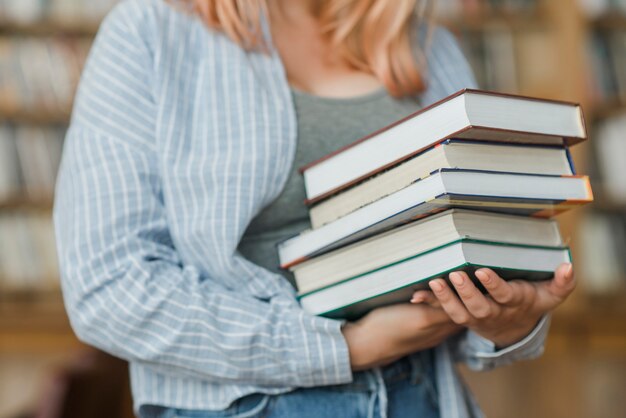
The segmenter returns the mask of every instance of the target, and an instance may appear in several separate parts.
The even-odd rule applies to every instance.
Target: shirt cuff
[[[546,337],[549,329],[550,315],[544,315],[532,332],[520,341],[503,349],[496,350],[496,345],[491,341],[479,335],[472,331],[468,331],[467,339],[470,349],[475,352],[476,357],[486,359],[496,359],[502,357],[511,357],[511,360],[518,360],[537,357],[542,353]]]
[[[296,379],[299,387],[308,387],[332,385],[350,383],[353,379],[348,347],[341,329],[344,322],[310,315],[301,310],[297,315],[297,330],[293,330],[299,341],[293,354],[295,363]]]

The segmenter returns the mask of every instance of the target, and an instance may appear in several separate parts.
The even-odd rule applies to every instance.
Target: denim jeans
[[[298,389],[284,394],[276,395],[253,394],[237,400],[227,410],[213,411],[188,410],[153,406],[141,407],[140,418],[297,418],[405,418],[409,417],[424,418],[439,418],[439,411],[434,371],[434,363],[431,350],[425,352],[405,358],[383,368],[355,373],[351,384]]]

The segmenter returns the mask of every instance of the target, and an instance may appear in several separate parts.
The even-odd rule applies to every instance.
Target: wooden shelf
[[[0,120],[14,123],[39,125],[44,124],[68,124],[71,116],[71,106],[64,109],[58,109],[54,110],[50,109],[18,109],[0,105]]]
[[[0,298],[0,330],[18,330],[27,331],[27,329],[46,329],[48,324],[51,326],[50,331],[60,327],[66,330],[68,323],[67,317],[60,288],[54,290],[35,292],[30,292],[28,297],[17,297],[14,295]]]
[[[78,341],[71,328],[63,303],[61,294],[58,290],[54,292],[48,292],[31,299],[16,298],[5,300],[0,300],[0,352],[20,352],[32,350],[49,350],[53,347],[72,347],[78,345]]]
[[[5,35],[44,36],[71,36],[94,37],[97,33],[99,27],[99,23],[93,22],[83,22],[79,21],[73,22],[62,22],[50,20],[46,20],[30,23],[21,23],[10,21],[4,21],[0,20],[0,35]]]
[[[0,277],[0,304],[7,302],[13,302],[30,303],[44,301],[57,298],[61,294],[60,279],[54,275],[49,277],[42,278],[42,282],[45,285],[36,285],[31,287],[19,286],[9,286],[2,284],[8,282],[8,278]]]
[[[584,335],[588,336],[607,335],[613,335],[626,336],[626,322],[623,318],[624,312],[600,314],[590,310],[574,315],[559,315],[558,312],[553,316],[551,324],[551,331],[560,334],[566,334],[572,336],[579,336]]]
[[[35,199],[29,198],[25,196],[17,196],[9,198],[0,200],[0,210],[44,210],[48,211],[52,209],[53,205],[53,198],[50,196],[44,197],[40,199]]]

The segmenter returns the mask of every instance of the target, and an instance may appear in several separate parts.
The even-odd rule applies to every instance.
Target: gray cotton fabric
[[[420,106],[415,99],[396,99],[389,95],[386,90],[382,88],[374,92],[353,98],[329,98],[316,96],[292,89],[298,125],[296,154],[289,178],[281,194],[255,217],[247,229],[239,245],[239,251],[252,262],[274,272],[282,274],[293,283],[292,274],[280,269],[276,244],[310,227],[307,208],[304,203],[305,191],[303,178],[297,169],[418,110]]]

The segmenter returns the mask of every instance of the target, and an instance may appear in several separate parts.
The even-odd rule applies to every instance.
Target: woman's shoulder
[[[186,2],[179,0],[121,0],[104,19],[99,32],[99,37],[118,37],[123,35],[125,39],[132,38],[134,42],[139,42],[153,50],[168,48],[178,49],[182,43],[192,39],[195,31],[202,30],[205,36],[210,40],[213,34],[190,9]]]
[[[433,24],[422,24],[417,28],[416,33],[418,50],[417,55],[419,63],[423,68],[423,72],[426,84],[426,89],[421,96],[421,102],[426,105],[436,102],[460,90],[467,88],[476,88],[477,85],[473,71],[456,37],[446,28]]]
[[[165,0],[122,0],[116,4],[103,21],[100,29],[100,33],[107,33],[108,30],[115,29],[120,29],[140,31],[150,26],[154,26],[157,22],[158,18],[164,14]]]

